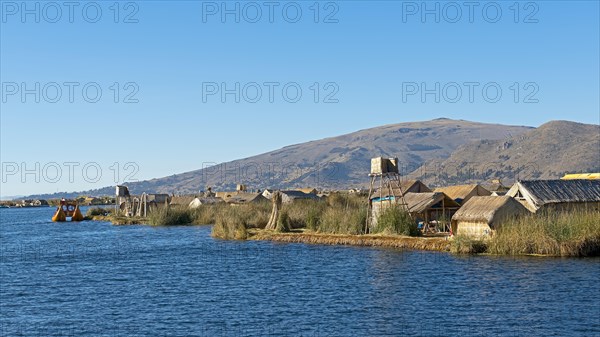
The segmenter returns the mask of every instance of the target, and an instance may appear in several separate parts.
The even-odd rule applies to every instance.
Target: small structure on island
[[[370,179],[369,198],[366,221],[364,231],[365,234],[371,232],[376,225],[379,214],[385,209],[391,207],[399,207],[407,212],[409,212],[404,196],[404,192],[402,183],[398,168],[398,158],[389,158],[377,157],[371,159],[371,172],[369,175]]]
[[[517,181],[511,188],[506,195],[513,197],[531,211],[535,213],[541,210],[551,209],[557,211],[567,211],[579,209],[600,210],[600,180],[574,179],[570,180],[525,180]]]
[[[467,185],[459,185],[443,187],[436,188],[434,192],[442,192],[454,200],[461,205],[467,202],[471,197],[478,196],[490,196],[492,193],[478,184],[471,184]]]
[[[175,196],[171,196],[169,204],[171,206],[179,206],[186,207],[190,205],[196,197],[194,196],[196,195],[179,195]]]
[[[523,205],[513,198],[508,196],[475,196],[468,201],[456,212],[452,218],[452,233],[455,235],[463,235],[478,239],[489,237],[504,223],[516,217],[525,215],[530,213]]]
[[[407,204],[409,213],[419,224],[423,233],[450,233],[450,222],[452,217],[460,207],[458,203],[442,192],[411,193],[404,194],[404,198]]]
[[[203,205],[212,205],[225,202],[220,198],[214,197],[196,197],[189,203],[188,207],[192,209],[193,209],[197,208]]]
[[[486,190],[490,191],[492,196],[501,196],[506,194],[506,193],[510,188],[510,186],[505,186],[500,179],[493,179],[490,184],[484,185],[483,186]]]
[[[316,194],[310,193],[306,193],[302,191],[298,190],[283,190],[285,191],[280,191],[281,195],[282,201],[284,204],[289,203],[291,203],[297,200],[316,200],[320,199]]]
[[[226,203],[231,204],[243,204],[248,203],[265,202],[269,199],[264,198],[261,193],[255,192],[257,193],[247,192],[240,192],[230,195],[229,194],[222,198]]]
[[[167,201],[168,195],[164,194],[149,194],[143,193],[138,196],[132,196],[129,191],[127,186],[117,185],[115,194],[116,194],[115,212],[122,212],[125,216],[130,217],[137,216],[142,217],[146,217],[150,209],[163,205],[167,205]]]

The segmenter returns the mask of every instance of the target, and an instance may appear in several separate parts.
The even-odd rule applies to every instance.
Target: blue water
[[[147,226],[113,226],[105,222],[51,223],[52,208],[34,209],[0,209],[0,270],[0,331],[2,336],[465,336],[600,336],[600,259],[464,257],[441,253],[353,247],[223,241],[210,238],[210,227],[155,228]]]

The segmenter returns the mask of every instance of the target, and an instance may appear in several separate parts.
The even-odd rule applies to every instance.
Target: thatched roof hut
[[[447,208],[459,209],[460,205],[443,193],[439,192],[426,192],[424,193],[407,193],[404,197],[410,213],[422,213],[428,210],[436,208],[438,209]]]
[[[459,209],[460,205],[442,192],[434,192],[412,193],[405,193],[403,198],[406,203],[408,211],[417,223],[421,222],[423,225],[423,231],[427,233],[429,228],[442,231],[447,231],[449,230],[449,221],[454,213]],[[393,205],[402,205],[402,198],[391,196],[384,199],[377,198],[372,201],[372,211],[371,223],[376,225],[378,216],[382,211]],[[439,223],[443,228],[439,228],[429,225]],[[448,229],[445,229],[445,225],[448,225]]]
[[[405,180],[400,183],[400,188],[392,188],[391,194],[389,188],[383,188],[380,193],[380,189],[376,189],[371,193],[370,199],[390,197],[392,196],[396,197],[400,197],[404,194],[411,193],[417,193],[432,192],[432,190],[419,180]]]
[[[268,200],[260,193],[244,192],[238,192],[236,193],[228,194],[222,199],[226,202],[230,204],[239,204],[259,202],[266,201]]]
[[[571,180],[524,180],[516,182],[507,193],[507,195],[515,198],[531,211],[536,212],[544,208],[552,208],[556,210],[571,210],[575,208],[590,208],[599,209],[600,205],[600,180],[586,180],[575,179]]]
[[[317,195],[318,193],[317,189],[308,187],[310,188],[301,188],[297,190],[307,194],[312,194]]]
[[[456,235],[464,235],[479,238],[489,236],[505,221],[511,218],[530,213],[524,206],[513,198],[508,196],[476,196],[471,198],[456,212],[452,218],[452,233]]]
[[[505,195],[506,193],[510,188],[509,186],[505,186],[499,179],[494,179],[496,180],[492,180],[490,184],[483,185],[484,188],[492,193],[492,195]]]
[[[199,207],[202,205],[210,205],[224,202],[224,200],[220,198],[214,197],[196,197],[189,203],[188,207],[194,209]]]
[[[492,193],[478,184],[470,184],[468,185],[459,185],[444,187],[435,188],[435,192],[443,192],[451,198],[460,204],[463,204],[468,201],[471,197],[478,196],[490,196]]]
[[[181,196],[172,196],[169,205],[186,206],[187,206],[194,200],[195,196],[191,195],[185,195]]]
[[[285,191],[281,191],[282,201],[284,203],[290,203],[296,200],[316,200],[320,198],[315,194],[309,193],[307,193],[297,190],[287,190]]]

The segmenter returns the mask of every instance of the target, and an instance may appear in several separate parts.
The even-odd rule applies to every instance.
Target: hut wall
[[[454,235],[461,235],[468,236],[474,238],[482,238],[491,236],[493,232],[489,225],[483,221],[457,221],[453,227]]]

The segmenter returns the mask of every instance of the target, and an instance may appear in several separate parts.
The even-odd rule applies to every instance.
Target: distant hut
[[[317,189],[313,188],[301,188],[297,190],[300,191],[306,194],[310,194],[317,195],[318,193]]]
[[[196,197],[189,203],[188,207],[194,209],[199,207],[202,205],[211,205],[221,203],[225,202],[224,201],[223,199],[215,197]]]
[[[187,207],[195,198],[195,196],[191,195],[183,195],[181,196],[172,196],[169,205],[174,206],[183,206]]]
[[[536,212],[546,209],[551,209],[559,211],[581,209],[592,209],[596,210],[600,209],[600,180],[591,180],[573,179],[571,180],[527,180],[517,181],[511,188],[506,195],[513,197],[524,205],[528,209],[532,212]]]
[[[467,202],[471,198],[475,196],[490,196],[492,193],[478,184],[471,184],[467,185],[459,185],[444,187],[435,188],[435,192],[442,192],[444,193],[461,205]]]
[[[154,202],[158,204],[163,204],[168,202],[169,196],[168,194],[147,194],[147,201],[150,202]]]
[[[483,238],[491,236],[504,222],[510,219],[530,213],[523,205],[513,198],[508,196],[474,196],[467,201],[452,217],[452,233],[455,235],[463,235],[475,238]]]
[[[489,191],[490,191],[492,196],[499,196],[507,194],[505,193],[511,188],[506,186],[502,183],[500,179],[493,179],[490,184],[482,186]]]
[[[316,200],[320,198],[315,194],[311,193],[306,193],[302,191],[298,190],[287,190],[285,191],[281,191],[282,201],[282,203],[291,203],[297,200]]]
[[[47,200],[42,199],[38,199],[33,201],[33,206],[40,207],[50,206]]]
[[[264,202],[269,200],[263,197],[261,193],[241,192],[231,194],[227,194],[223,199],[226,203],[231,204],[240,204],[251,203]]]

